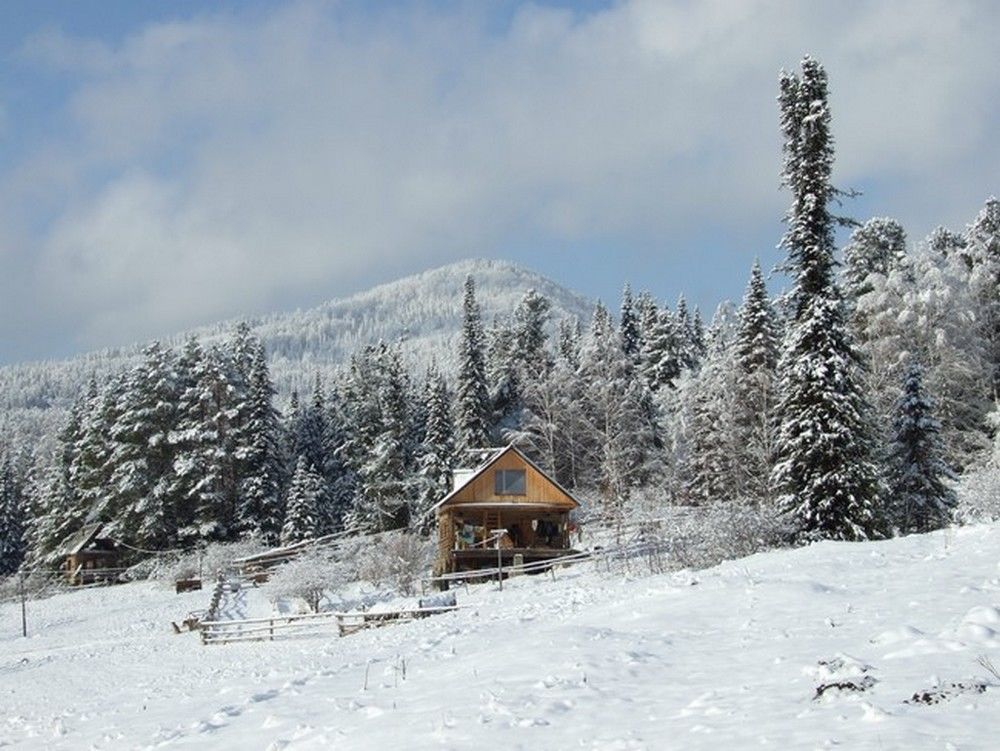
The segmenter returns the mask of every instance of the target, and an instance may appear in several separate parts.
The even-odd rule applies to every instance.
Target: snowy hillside
[[[314,373],[328,374],[359,348],[382,339],[388,341],[405,340],[404,351],[419,372],[432,357],[449,369],[455,355],[460,324],[462,285],[470,273],[477,283],[477,296],[487,325],[496,316],[508,316],[528,289],[534,288],[552,302],[552,322],[575,316],[585,320],[592,312],[592,301],[534,272],[506,262],[490,260],[467,260],[392,282],[346,298],[328,302],[308,310],[247,318],[255,333],[262,339],[272,359],[271,373],[280,394],[287,394],[293,387],[309,389]],[[138,363],[143,344],[85,354],[65,361],[20,364],[0,368],[0,427],[7,427],[5,420],[37,426],[32,432],[52,434],[61,420],[62,413],[92,373],[102,374],[115,372]],[[238,320],[232,320],[163,338],[166,344],[179,345],[192,332],[208,343],[229,337]],[[58,408],[51,416],[46,413],[52,407]]]
[[[154,584],[139,584],[67,594],[29,605],[30,638],[19,637],[20,612],[13,604],[0,607],[0,744],[22,749],[209,747],[218,749],[547,748],[658,749],[825,748],[995,748],[1000,685],[976,660],[983,655],[1000,664],[1000,526],[981,525],[874,543],[820,543],[807,548],[759,554],[702,572],[620,579],[588,565],[561,571],[555,581],[541,577],[512,579],[500,594],[492,584],[458,592],[464,611],[341,638],[328,634],[281,642],[202,647],[193,634],[172,635],[169,622],[206,603],[206,591],[177,596]],[[263,604],[263,590],[251,590],[250,597]]]

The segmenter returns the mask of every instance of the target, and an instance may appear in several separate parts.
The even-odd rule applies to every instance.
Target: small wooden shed
[[[581,505],[572,495],[513,445],[485,452],[486,459],[473,470],[456,470],[453,490],[433,507],[437,517],[439,540],[435,569],[439,574],[495,566],[499,556],[505,565],[512,565],[516,558],[525,563],[569,554],[570,513]]]
[[[98,522],[86,525],[76,532],[68,536],[62,543],[62,553],[65,557],[64,570],[69,583],[79,585],[114,579],[118,572],[119,553],[117,544],[113,540],[101,536],[104,525]]]

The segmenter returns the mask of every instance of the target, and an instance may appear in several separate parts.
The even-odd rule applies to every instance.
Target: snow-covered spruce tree
[[[257,537],[270,546],[279,542],[284,514],[282,492],[284,477],[284,459],[281,448],[279,418],[273,403],[274,389],[270,379],[264,346],[256,341],[250,373],[250,387],[247,431],[251,442],[241,457],[244,474],[241,482],[240,501],[236,517],[236,526],[242,536]]]
[[[296,468],[288,488],[285,515],[280,537],[281,544],[287,545],[318,537],[319,527],[317,503],[322,490],[322,478],[309,464],[305,457],[299,457]]]
[[[341,379],[332,384],[328,393],[326,417],[329,452],[326,458],[325,466],[327,485],[327,516],[328,524],[332,524],[330,531],[335,532],[345,529],[347,517],[353,505],[357,483],[357,477],[349,461],[348,448],[350,437],[350,430],[347,405],[345,403],[345,386]]]
[[[578,429],[583,451],[582,464],[596,474],[591,479],[600,490],[605,504],[605,511],[610,518],[620,520],[631,491],[646,478],[646,448],[652,444],[654,429],[648,422],[647,395],[644,383],[634,376],[632,361],[624,355],[616,330],[604,306],[597,303],[590,332],[585,342],[581,356],[580,376],[582,384],[580,422]]]
[[[940,424],[934,416],[934,403],[925,391],[923,383],[923,368],[914,362],[907,370],[901,394],[897,402],[890,452],[889,476],[890,520],[902,533],[925,532],[948,525],[957,501],[955,493],[947,481],[955,477],[943,458],[940,437]]]
[[[699,308],[695,306],[691,319],[690,342],[694,360],[694,366],[697,367],[701,362],[707,352],[707,340],[701,313]]]
[[[966,241],[963,235],[952,231],[942,226],[937,226],[930,234],[924,242],[924,246],[939,260],[944,260],[956,254],[962,256],[966,245]]]
[[[21,485],[16,475],[13,461],[8,453],[0,464],[0,577],[15,573],[20,567],[25,558],[26,548],[25,529],[27,522]]]
[[[470,275],[465,281],[463,304],[463,322],[457,392],[457,416],[458,444],[460,449],[481,448],[488,445],[490,398],[487,387],[484,348],[484,336],[479,306],[475,297],[475,283]]]
[[[694,368],[697,364],[693,325],[685,296],[680,293],[675,310],[675,316],[677,328],[681,338],[681,368]]]
[[[906,232],[897,220],[886,217],[876,217],[854,230],[843,254],[843,285],[845,297],[852,309],[856,300],[871,290],[868,276],[875,273],[885,276],[906,256]],[[864,329],[862,322],[856,330]]]
[[[558,341],[558,353],[561,360],[566,366],[575,371],[580,365],[580,353],[582,333],[579,319],[575,318],[571,320],[564,319],[559,322]]]
[[[580,456],[577,426],[580,422],[580,380],[577,375],[580,365],[579,323],[574,321],[574,327],[562,326],[565,338],[561,343],[559,356],[548,359],[544,368],[531,368],[531,360],[522,365],[522,407],[520,423],[504,432],[503,439],[516,444],[547,471],[567,485],[576,485]]]
[[[414,495],[416,446],[412,445],[413,432],[411,420],[409,380],[404,373],[399,350],[382,343],[369,354],[375,358],[361,368],[373,373],[369,384],[355,384],[354,389],[371,403],[356,406],[356,414],[365,422],[355,426],[356,443],[352,449],[352,454],[357,462],[357,492],[349,520],[349,527],[367,531],[385,531],[407,525],[409,518],[409,505]]]
[[[236,373],[236,377],[231,377],[231,381],[241,381],[245,384],[249,383],[256,349],[258,342],[246,321],[242,321],[236,324],[227,348],[230,353],[232,366]]]
[[[333,414],[329,406],[323,383],[317,373],[314,380],[312,396],[308,403],[301,403],[293,419],[292,429],[293,435],[290,459],[295,464],[299,457],[305,457],[308,463],[322,478],[321,494],[317,502],[320,534],[330,534],[342,527],[343,511],[336,488],[343,474],[338,451],[337,432],[332,422]]]
[[[929,391],[936,395],[937,415],[942,425],[942,440],[947,462],[955,469],[969,468],[985,451],[989,442],[984,416],[989,409],[989,370],[984,341],[976,324],[976,304],[969,282],[970,269],[954,244],[944,251],[938,243],[942,233],[935,233],[912,256],[901,262],[885,276],[874,274],[868,279],[872,289],[857,300],[857,309],[864,317],[863,349],[868,367],[866,382],[877,409],[880,424],[891,427],[895,402],[907,362],[914,359],[923,363],[926,370],[925,382]]]
[[[504,437],[506,441],[513,442],[525,451],[547,471],[553,472],[558,481],[569,487],[577,487],[581,480],[583,442],[579,433],[581,421],[582,385],[578,374],[581,362],[582,337],[579,319],[561,321],[557,355],[554,359],[554,365],[543,378],[533,379],[526,383],[524,396],[526,409],[524,421],[517,431],[507,433]]]
[[[547,350],[547,327],[551,305],[550,300],[530,288],[518,303],[513,315],[513,326],[515,347],[514,354],[523,371],[530,373],[543,373],[551,364],[551,359]]]
[[[59,564],[60,559],[56,554],[58,543],[66,537],[59,538],[55,528],[65,517],[65,510],[72,507],[73,496],[61,467],[54,465],[46,465],[39,463],[32,470],[26,490],[27,524],[25,532],[26,548],[26,562],[33,567],[46,567]]]
[[[417,503],[411,512],[410,527],[421,534],[429,534],[436,521],[431,508],[449,492],[453,457],[453,428],[451,416],[450,398],[446,382],[433,362],[428,371],[424,388],[424,398],[427,408],[426,428],[419,451],[419,465],[420,489]]]
[[[619,326],[620,336],[624,353],[632,359],[634,363],[638,364],[642,341],[639,319],[633,301],[630,285],[626,282],[622,292],[622,297]]]
[[[792,318],[782,354],[780,385],[778,458],[773,477],[783,508],[794,516],[804,537],[861,540],[878,535],[882,524],[879,471],[869,412],[862,390],[859,358],[848,335],[843,302],[833,276],[835,220],[828,207],[837,194],[830,181],[834,152],[830,124],[826,71],[816,60],[804,58],[801,77],[783,72],[781,79],[781,125],[785,137],[783,183],[792,193],[792,204],[786,216],[788,228],[782,242],[794,284],[790,301]]]
[[[169,490],[175,486],[173,475],[173,451],[169,439],[175,421],[178,398],[174,354],[154,341],[144,352],[144,361],[129,374],[124,383],[124,391],[120,396],[119,413],[111,432],[112,446],[108,462],[111,467],[107,497],[108,504],[102,517],[111,521],[112,529],[129,543],[148,549],[169,548],[175,541],[177,526],[176,511]]]
[[[777,368],[780,346],[780,339],[776,319],[759,263],[755,261],[738,316],[735,337],[735,383],[736,411],[734,416],[738,438],[737,464],[742,474],[741,486],[749,497],[758,502],[768,502],[772,500],[770,476],[775,462],[777,424]]]
[[[326,421],[325,397],[321,380],[317,374],[314,379],[312,394],[309,399],[302,398],[297,393],[293,395],[293,403],[289,419],[289,448],[288,457],[293,473],[300,457],[305,457],[308,464],[320,471],[325,457]]]
[[[654,318],[647,320],[644,326],[643,347],[640,358],[640,367],[647,386],[651,391],[655,392],[664,387],[672,387],[689,360],[689,341],[682,325],[669,309],[664,307]]]
[[[741,448],[736,421],[736,372],[733,342],[733,315],[728,303],[720,305],[707,336],[707,353],[697,374],[695,388],[689,393],[692,397],[689,449],[685,470],[688,487],[688,498],[697,503],[720,501],[736,502],[742,495],[742,479],[737,463]]]
[[[113,445],[111,432],[119,417],[123,381],[120,377],[113,379],[103,387],[98,386],[96,379],[92,379],[83,402],[74,445],[63,449],[64,457],[69,459],[67,480],[75,500],[74,512],[69,514],[60,532],[62,538],[78,529],[87,517],[110,520],[103,508],[108,495],[107,490]]]
[[[218,438],[209,422],[206,412],[207,402],[203,390],[206,365],[204,353],[196,336],[190,336],[186,341],[177,362],[177,381],[179,397],[176,407],[176,423],[168,438],[173,455],[174,500],[178,542],[182,545],[195,544],[200,538],[194,523],[195,511],[202,503],[202,494],[217,491],[218,483],[207,477],[208,465],[212,460]]]
[[[659,314],[659,308],[653,296],[648,291],[644,290],[638,295],[635,305],[636,315],[639,333],[639,348],[640,358],[645,344],[645,339],[648,335]]]
[[[174,488],[170,495],[175,499],[177,541],[184,546],[228,539],[233,533],[236,497],[235,488],[235,459],[232,446],[234,389],[227,375],[228,370],[225,355],[218,347],[213,347],[205,353],[189,341],[181,358],[180,380],[186,385],[178,403],[176,429],[169,435],[175,451],[173,461]]]
[[[228,506],[230,519],[229,533],[230,537],[237,533],[235,522],[236,510],[240,504],[241,479],[248,473],[243,459],[248,456],[253,439],[249,426],[251,407],[251,383],[254,354],[259,342],[246,322],[240,322],[229,339],[221,349],[224,356],[218,360],[226,381],[229,385],[230,405],[227,417],[227,430],[220,435],[223,450],[229,466],[225,476],[222,490]]]
[[[985,342],[986,354],[991,370],[992,392],[989,396],[995,401],[1000,395],[1000,199],[991,196],[968,229],[965,236],[966,245],[964,254],[970,265],[970,285],[977,304],[977,316],[979,329]]]
[[[495,442],[503,441],[505,434],[518,432],[526,418],[523,390],[530,381],[545,377],[553,362],[546,346],[548,337],[546,330],[551,305],[548,299],[530,288],[518,303],[509,325],[499,321],[495,322],[489,336],[487,379],[492,406],[490,438]]]
[[[93,402],[91,398],[92,390],[88,385],[88,390],[75,401],[58,436],[58,449],[52,467],[38,474],[33,487],[33,495],[29,533],[29,552],[32,562],[47,565],[56,563],[58,546],[68,535],[78,530],[83,524],[93,505],[91,498],[83,498],[74,481],[78,476],[80,457],[80,445],[84,430],[84,423],[88,418]],[[105,425],[101,441],[106,443],[110,425]]]
[[[780,372],[779,389],[781,396],[778,409],[782,419],[777,438],[778,461],[772,475],[780,495],[779,504],[796,518],[805,537],[852,540],[868,539],[881,534],[883,521],[878,454],[861,389],[858,360],[844,338],[845,318],[841,302],[822,297],[814,299],[803,312],[804,319],[792,325],[785,345]]]
[[[495,321],[488,333],[487,362],[486,370],[490,406],[488,421],[489,429],[487,442],[496,442],[505,430],[516,428],[521,419],[520,412],[522,408],[521,391],[521,359],[518,352],[517,334],[514,329],[502,321]]]

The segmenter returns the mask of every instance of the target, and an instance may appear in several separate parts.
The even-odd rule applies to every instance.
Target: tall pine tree
[[[453,451],[453,427],[451,417],[450,398],[446,382],[433,363],[427,373],[424,390],[424,398],[427,408],[427,423],[419,453],[419,466],[420,486],[417,504],[412,511],[410,525],[419,532],[425,534],[433,528],[435,521],[431,508],[446,495],[450,489]]]
[[[778,438],[778,459],[773,478],[780,492],[782,507],[794,516],[806,538],[866,539],[878,534],[881,522],[879,472],[868,407],[861,389],[859,358],[847,334],[844,306],[833,276],[835,219],[828,207],[837,194],[830,182],[834,154],[826,72],[818,62],[808,57],[803,60],[801,77],[783,72],[780,85],[781,124],[785,138],[783,183],[793,196],[786,218],[788,228],[782,242],[788,257],[787,268],[794,282],[791,298],[792,321],[783,352],[781,371],[781,425]]]
[[[241,535],[256,537],[271,545],[276,544],[279,540],[283,519],[282,487],[284,478],[278,414],[273,405],[274,389],[270,379],[264,346],[257,341],[253,354],[250,375],[250,391],[247,429],[250,441],[242,462],[244,468],[236,524]]]
[[[461,449],[485,448],[489,439],[490,398],[487,386],[484,347],[484,336],[479,306],[476,300],[474,279],[470,276],[465,280],[463,303],[463,318],[457,400],[457,416],[458,442]]]

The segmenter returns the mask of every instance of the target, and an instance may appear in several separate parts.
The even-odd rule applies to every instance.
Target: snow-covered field
[[[168,623],[207,603],[208,591],[178,596],[149,583],[72,593],[29,605],[30,638],[20,638],[20,609],[7,603],[0,610],[0,747],[49,749],[187,747],[247,749],[406,748],[600,749],[867,748],[992,749],[1000,744],[1000,686],[978,692],[947,687],[995,681],[976,661],[983,654],[1000,664],[1000,526],[980,526],[877,543],[822,543],[803,549],[761,554],[701,572],[621,579],[588,565],[560,572],[556,581],[540,577],[511,580],[500,594],[492,584],[459,592],[459,603],[471,607],[455,613],[342,638],[329,634],[279,642],[203,647],[194,634],[174,635]],[[831,688],[814,700],[818,685],[847,680],[871,686],[863,692]],[[945,688],[939,704],[905,703],[914,693]],[[251,590],[247,609],[260,612],[264,594]]]

